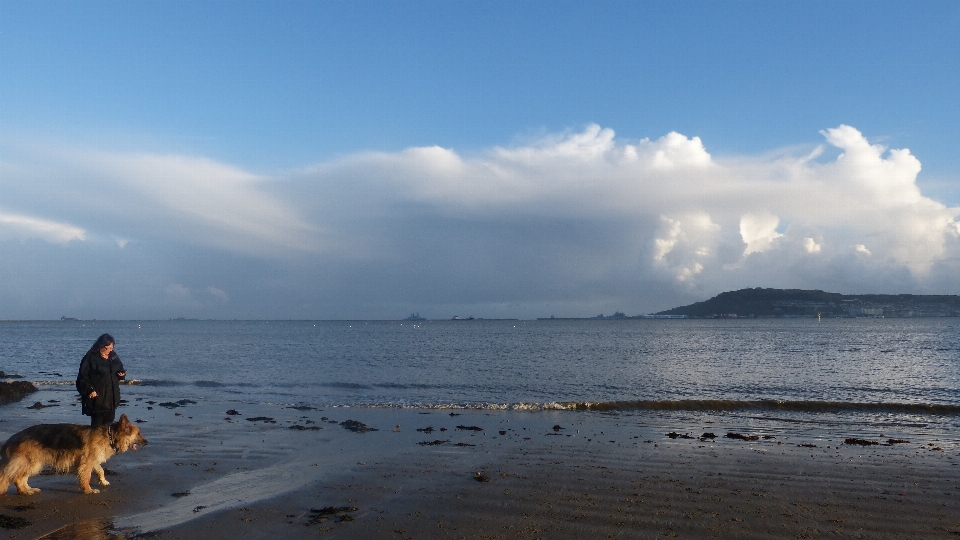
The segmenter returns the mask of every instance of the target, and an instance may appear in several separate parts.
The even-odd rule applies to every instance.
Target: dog
[[[75,468],[80,489],[86,494],[100,493],[90,486],[91,474],[95,471],[102,486],[108,486],[109,482],[105,479],[102,464],[115,454],[147,444],[138,427],[122,414],[119,420],[111,424],[94,427],[71,424],[44,424],[32,426],[10,437],[0,449],[0,494],[5,494],[12,482],[20,495],[32,495],[38,493],[40,489],[30,487],[27,482],[29,477],[37,475],[45,465],[53,466],[61,475]]]

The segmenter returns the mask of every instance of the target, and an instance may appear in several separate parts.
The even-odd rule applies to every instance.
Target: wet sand
[[[0,515],[30,525],[0,531],[11,538],[244,538],[466,538],[470,539],[557,538],[960,538],[960,449],[955,444],[905,443],[870,446],[844,444],[843,438],[803,438],[787,432],[755,434],[771,437],[748,440],[727,438],[725,426],[706,426],[717,438],[670,438],[662,426],[645,423],[642,416],[579,412],[462,411],[343,408],[315,410],[193,402],[166,408],[143,387],[123,392],[129,403],[120,410],[138,423],[150,444],[137,452],[117,455],[105,465],[111,485],[97,495],[81,495],[72,476],[42,475],[30,482],[44,491],[30,498],[11,491],[0,497]],[[34,423],[79,422],[84,419],[68,402],[38,410],[25,409],[35,399],[45,403],[53,393],[38,392],[27,401],[0,408],[0,436],[4,438]],[[340,424],[351,419],[377,431],[357,432]]]

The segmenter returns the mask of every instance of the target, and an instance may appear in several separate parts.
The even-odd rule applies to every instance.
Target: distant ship
[[[426,321],[427,319],[420,317],[418,312],[416,312],[411,314],[411,315],[404,319],[404,321],[409,321],[413,322]]]
[[[470,316],[466,318],[462,318],[456,315],[450,320],[466,320],[471,321],[476,319],[472,316]]]

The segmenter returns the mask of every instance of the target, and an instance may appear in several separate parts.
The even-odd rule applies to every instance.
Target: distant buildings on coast
[[[849,295],[813,290],[753,288],[723,293],[709,300],[661,312],[656,315],[685,315],[689,318],[869,318],[960,317],[960,295],[914,295],[910,294],[888,295],[877,294]]]
[[[571,317],[567,318],[557,317],[554,316],[537,318],[537,320],[617,320],[640,319],[685,319],[690,318],[686,315],[647,314],[631,316],[628,316],[621,312],[617,312],[611,316],[606,316],[602,314],[592,317]]]
[[[814,290],[755,288],[722,293],[708,300],[652,314],[631,316],[618,312],[613,315],[566,319],[589,320],[657,319],[810,318],[905,318],[928,317],[960,317],[960,295],[914,295],[910,294],[888,295],[877,294],[847,295]],[[557,320],[561,318],[547,317],[537,320]]]

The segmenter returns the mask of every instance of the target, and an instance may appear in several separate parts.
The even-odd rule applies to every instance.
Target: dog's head
[[[142,436],[139,428],[134,423],[130,422],[126,415],[122,414],[117,424],[116,437],[116,445],[119,452],[124,452],[130,449],[136,452],[138,445],[148,445],[148,441]]]

